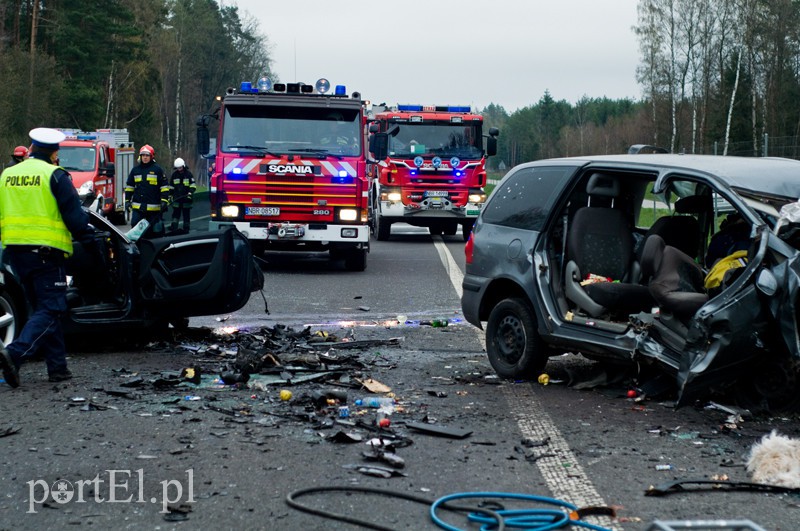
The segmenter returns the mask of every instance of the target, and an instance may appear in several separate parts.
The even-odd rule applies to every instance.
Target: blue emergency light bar
[[[93,135],[89,135],[80,134],[76,135],[76,140],[96,140],[98,136]]]
[[[446,112],[456,112],[467,113],[471,112],[471,106],[434,106],[412,105],[398,105],[397,110],[401,112],[421,112],[425,111]]]
[[[316,87],[318,94],[324,94],[330,89],[330,82],[326,79],[322,78],[313,86],[301,82],[295,83],[273,83],[267,76],[262,76],[256,83],[255,88],[250,81],[242,81],[238,92],[241,94],[255,94],[271,92],[280,93],[299,94],[297,93],[308,94],[313,93]],[[346,96],[346,85],[336,85],[334,95],[337,96]],[[227,89],[227,95],[232,95],[236,93],[235,89],[232,87]],[[353,93],[353,98],[361,97],[359,93]]]

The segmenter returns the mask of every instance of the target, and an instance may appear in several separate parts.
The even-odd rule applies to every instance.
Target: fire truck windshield
[[[479,159],[483,156],[481,129],[480,121],[474,124],[441,122],[413,123],[403,122],[390,124],[390,129],[397,126],[399,129],[396,135],[389,137],[389,155],[395,157],[414,157],[427,154],[445,157],[458,157],[465,160]]]
[[[221,146],[222,152],[253,152],[277,155],[301,152],[324,157],[329,154],[335,156],[358,156],[361,152],[361,136],[360,115],[358,109],[340,109],[278,106],[228,105],[225,109]]]
[[[80,147],[60,146],[58,154],[60,166],[69,171],[95,171],[95,148],[91,147]]]

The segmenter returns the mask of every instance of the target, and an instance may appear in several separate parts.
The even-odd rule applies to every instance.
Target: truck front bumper
[[[483,204],[468,203],[466,206],[457,206],[445,199],[440,201],[429,201],[436,198],[430,198],[418,203],[414,203],[409,205],[405,205],[399,202],[381,201],[381,215],[386,217],[397,218],[409,217],[420,218],[425,218],[429,217],[439,219],[443,218],[460,219],[476,219],[480,212]]]
[[[228,221],[213,221],[209,221],[209,230],[215,230],[227,227],[234,226],[250,240],[267,240],[271,241],[326,244],[324,243],[368,243],[370,238],[370,231],[368,225],[342,225],[311,223],[281,223],[275,222],[254,224],[250,222]]]

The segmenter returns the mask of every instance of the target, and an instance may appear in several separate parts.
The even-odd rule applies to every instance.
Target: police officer
[[[179,219],[182,215],[183,221],[183,229],[188,232],[190,228],[190,220],[191,208],[193,204],[193,195],[196,189],[195,181],[192,173],[186,166],[185,161],[179,157],[174,160],[174,170],[169,181],[172,187],[172,202],[173,210],[172,215],[171,230],[178,230]]]
[[[141,219],[147,219],[153,233],[158,234],[163,233],[162,212],[168,210],[170,187],[163,170],[155,161],[154,149],[149,145],[143,145],[139,152],[139,164],[132,168],[127,178],[125,190],[126,205],[132,209],[131,218],[131,226],[135,226]]]
[[[33,312],[16,339],[5,348],[0,348],[0,365],[6,382],[12,387],[19,387],[19,367],[39,352],[44,355],[50,382],[58,382],[70,379],[72,375],[67,366],[65,345],[60,317],[67,310],[65,260],[73,251],[72,239],[83,240],[94,233],[87,214],[83,210],[69,174],[63,169],[54,165],[60,144],[66,137],[62,132],[47,128],[36,128],[29,132],[32,143],[28,158],[10,168],[5,169],[0,177],[0,237],[3,249],[2,259],[18,276],[33,307]]]
[[[20,162],[25,159],[28,154],[28,148],[22,145],[15,147],[12,153],[12,157],[10,162],[6,167],[10,167]]]

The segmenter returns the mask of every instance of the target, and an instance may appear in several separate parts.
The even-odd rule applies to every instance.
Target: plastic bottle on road
[[[143,235],[150,225],[148,220],[142,219],[132,228],[125,234],[128,239],[132,241],[136,241]]]
[[[447,327],[449,322],[445,319],[436,319],[431,321],[431,326],[434,327]]]
[[[355,401],[355,405],[365,407],[376,408],[389,407],[393,407],[395,403],[394,399],[390,397],[367,397],[363,399],[358,399]]]

